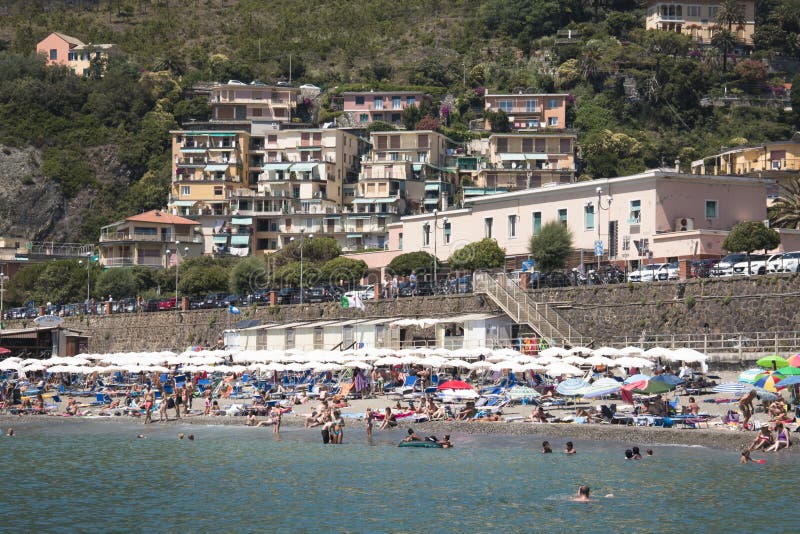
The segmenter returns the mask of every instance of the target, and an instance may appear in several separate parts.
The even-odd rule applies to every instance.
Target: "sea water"
[[[796,483],[800,462],[797,454],[765,454],[766,465],[740,465],[738,452],[695,447],[653,446],[655,454],[640,461],[624,460],[624,449],[634,445],[576,441],[577,455],[563,455],[563,439],[552,439],[554,454],[540,454],[541,436],[494,436],[454,435],[455,448],[449,450],[397,448],[402,431],[378,432],[370,444],[361,429],[346,428],[344,445],[322,445],[319,430],[287,429],[277,438],[270,428],[184,425],[152,426],[84,422],[57,425],[37,424],[17,427],[17,438],[0,437],[3,470],[0,479],[0,527],[3,531],[180,532],[472,532],[576,531],[581,532],[774,532],[795,530],[799,518]],[[582,483],[591,487],[593,502],[581,503],[570,501]],[[178,440],[178,432],[195,434],[195,441]]]

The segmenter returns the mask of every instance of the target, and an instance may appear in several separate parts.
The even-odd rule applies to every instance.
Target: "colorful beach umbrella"
[[[777,389],[782,389],[791,386],[795,385],[800,384],[800,376],[796,375],[787,377],[781,380],[776,385]]]
[[[796,376],[800,375],[800,367],[786,366],[775,371],[775,373],[784,377],[792,376]]]
[[[744,395],[754,387],[752,384],[743,382],[728,382],[713,387],[711,391],[715,393],[721,393],[736,397],[740,397]]]
[[[776,384],[781,380],[780,376],[773,373],[765,373],[758,376],[754,384],[755,388],[760,388],[770,392],[777,392]]]
[[[542,396],[539,392],[532,388],[525,386],[518,386],[511,387],[506,393],[509,398],[517,400],[524,399],[531,399],[536,398]]]
[[[589,385],[587,382],[579,378],[571,378],[559,383],[556,387],[556,391],[560,394],[566,396],[576,396],[581,394],[580,392]]]
[[[646,381],[652,378],[648,375],[642,374],[635,374],[630,376],[624,380],[623,384],[627,385],[632,383],[642,381]]]
[[[644,387],[634,389],[634,392],[653,394],[664,393],[672,390],[685,381],[673,375],[658,375],[647,381]]]
[[[471,385],[465,382],[457,380],[451,380],[440,383],[438,386],[438,390],[468,390],[473,389]]]
[[[786,359],[788,364],[789,364],[789,366],[800,368],[800,354],[796,354]]]
[[[790,365],[786,359],[776,355],[772,355],[759,359],[756,363],[758,366],[768,368],[774,369],[778,369]]]
[[[763,373],[765,370],[758,368],[752,368],[742,372],[739,376],[738,381],[751,384],[755,382],[757,376]]]

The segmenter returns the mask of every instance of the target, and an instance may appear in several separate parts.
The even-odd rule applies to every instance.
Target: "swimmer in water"
[[[195,438],[193,434],[190,434],[186,437],[188,437],[188,440],[193,441],[194,441]]]
[[[14,437],[15,433],[14,429],[12,428],[8,428],[6,435],[8,437]]]
[[[573,498],[573,501],[580,502],[586,502],[590,501],[590,487],[585,485],[579,486],[577,497]]]
[[[544,441],[542,444],[542,448],[541,452],[544,453],[552,453],[552,449],[548,441]]]
[[[764,464],[767,462],[763,459],[754,459],[750,457],[751,451],[748,449],[744,449],[741,454],[740,463],[743,464],[751,463]]]
[[[566,444],[564,454],[576,454],[576,449],[575,451],[572,441],[567,441]]]

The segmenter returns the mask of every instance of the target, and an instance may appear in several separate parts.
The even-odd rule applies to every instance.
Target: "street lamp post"
[[[90,251],[87,255],[86,265],[87,275],[87,296],[86,301],[87,311],[90,304],[90,274],[91,258],[92,254]],[[79,260],[79,264],[83,264],[83,260]]]
[[[179,284],[179,254],[180,250],[179,245],[179,241],[176,241],[175,256],[176,254],[175,263],[176,270],[175,283],[175,309],[179,311],[179,292],[178,288]],[[184,247],[184,252],[187,256],[190,247]],[[170,249],[166,249],[165,252],[168,258],[171,251]]]
[[[438,260],[437,251],[438,253],[438,240],[437,233],[439,229],[444,230],[448,220],[447,216],[443,218],[443,224],[440,228],[438,225],[438,209],[433,209],[434,219],[433,231],[434,235],[433,274],[433,284],[435,285],[437,282]]]
[[[598,242],[602,241],[601,239],[601,235],[600,214],[601,210],[609,211],[613,199],[611,195],[607,195],[606,200],[606,205],[604,208],[602,205],[602,198],[603,188],[598,186],[596,189],[597,197],[597,226]],[[601,255],[596,254],[597,258],[597,273],[599,276],[601,257]]]
[[[3,330],[4,310],[3,306],[4,302],[4,284],[5,274],[0,269],[0,330]]]
[[[301,236],[299,248],[300,248],[300,262],[299,285],[300,285],[299,292],[299,302],[302,306],[303,302],[304,293],[303,288],[303,258],[304,250],[305,232],[305,228],[300,228],[300,236]],[[308,234],[309,239],[313,238],[313,234]],[[295,238],[290,238],[292,242]]]

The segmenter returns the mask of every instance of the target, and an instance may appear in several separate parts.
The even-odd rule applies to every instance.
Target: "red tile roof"
[[[199,225],[199,222],[158,210],[153,210],[129,217],[125,220],[130,221],[152,223],[160,223],[176,225]]]

